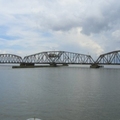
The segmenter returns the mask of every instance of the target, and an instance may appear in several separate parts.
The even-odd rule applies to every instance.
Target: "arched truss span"
[[[120,65],[120,50],[116,51],[114,51],[100,55],[96,61],[97,64],[107,64],[116,65]]]
[[[22,61],[22,57],[12,54],[0,54],[0,63],[21,63]]]
[[[43,64],[49,64],[53,63],[58,64],[89,64],[94,63],[94,61],[90,55],[87,55],[75,53],[63,51],[45,51],[47,52],[43,52],[27,56],[24,57],[23,62],[28,63]]]

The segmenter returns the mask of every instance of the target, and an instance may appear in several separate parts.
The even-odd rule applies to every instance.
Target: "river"
[[[85,67],[67,67],[33,68],[24,68],[14,69],[10,66],[0,66],[0,120],[26,120],[29,118],[35,117],[39,118],[43,120],[120,120],[120,69],[116,68],[108,68],[92,69]]]

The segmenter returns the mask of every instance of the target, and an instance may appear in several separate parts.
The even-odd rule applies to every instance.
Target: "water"
[[[47,68],[17,69],[13,69],[9,66],[4,67],[0,65],[0,120],[24,120],[35,117],[44,120],[120,120],[120,69],[111,69],[107,68],[95,69],[75,67],[65,67]]]

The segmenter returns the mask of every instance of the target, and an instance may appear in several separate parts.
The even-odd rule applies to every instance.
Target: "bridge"
[[[66,64],[90,64],[94,63],[94,62],[93,58],[89,55],[87,55],[75,53],[63,51],[50,51],[46,52],[43,52],[39,53],[24,57],[23,62],[26,63],[42,64],[51,64],[49,65],[61,64],[65,65]]]
[[[21,59],[23,58],[17,55],[11,54],[0,54],[0,64],[17,64],[22,63],[23,60]]]
[[[108,65],[120,65],[120,50],[116,51],[114,51],[100,55],[96,61],[95,63],[97,64]]]
[[[92,57],[89,55],[76,53],[64,51],[50,51],[42,52],[30,55],[23,58],[20,56],[12,54],[0,54],[0,64],[20,64],[20,67],[34,67],[36,63],[37,64],[47,64],[51,66],[55,66],[60,65],[66,66],[71,64],[75,64],[80,65],[80,64],[85,65],[91,65],[92,68],[97,68],[101,66],[99,65],[120,65],[120,50],[116,51],[114,51],[100,55],[96,61],[94,61]]]

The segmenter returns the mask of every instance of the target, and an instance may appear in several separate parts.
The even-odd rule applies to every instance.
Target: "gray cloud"
[[[7,43],[3,46],[10,46],[12,50],[11,43],[16,47],[19,43],[22,47],[27,48],[31,47],[36,51],[45,49],[54,47],[57,49],[63,49],[72,51],[79,51],[87,53],[94,53],[98,55],[106,51],[120,48],[118,43],[119,41],[120,15],[119,17],[120,9],[120,2],[117,0],[106,0],[108,1],[102,0],[99,1],[97,0],[50,0],[52,1],[46,0],[26,0],[21,2],[21,0],[11,0],[8,5],[6,1],[0,2],[0,7],[1,9],[0,14],[1,18],[0,21],[0,25],[5,26],[9,28],[3,33],[9,36],[17,35],[21,39],[17,39],[13,41],[7,41]],[[42,47],[38,47],[41,45]]]
[[[105,20],[101,20],[97,18],[93,17],[90,17],[86,19],[85,20],[82,24],[81,27],[82,25],[82,31],[81,32],[87,35],[90,35],[92,33],[98,33],[102,31],[104,31],[112,28],[111,27],[111,26],[108,25]]]
[[[101,32],[110,31],[114,30],[120,26],[120,22],[119,24],[120,18],[119,14],[120,12],[120,2],[117,0],[108,0],[107,2],[102,0],[100,1],[102,2],[98,2],[95,0],[92,3],[92,0],[89,0],[81,1],[76,0],[76,2],[71,4],[64,4],[67,3],[71,3],[69,2],[63,2],[57,1],[52,3],[55,3],[53,4],[50,2],[42,2],[45,6],[41,8],[44,8],[37,13],[36,12],[37,25],[38,25],[40,29],[49,29],[55,31],[69,31],[69,30],[77,27],[82,28],[82,33],[87,35],[101,33]]]
[[[84,19],[83,20],[82,25],[81,23],[82,29],[82,33],[87,34],[85,35],[90,35],[91,33],[95,34],[93,33],[99,33],[103,31],[109,31],[113,29],[113,30],[117,28],[119,28],[120,24],[120,15],[119,17],[120,9],[120,2],[116,0],[117,1],[113,1],[109,3],[102,6],[101,6],[100,10],[100,14],[99,12],[98,15],[99,17],[94,16],[93,17],[92,12],[90,16]],[[96,10],[95,8],[94,10]]]

